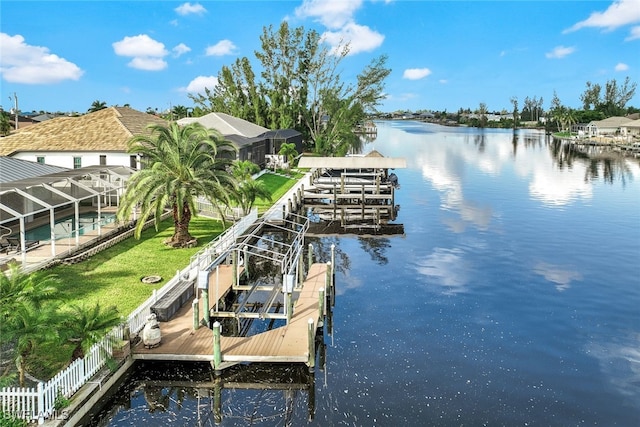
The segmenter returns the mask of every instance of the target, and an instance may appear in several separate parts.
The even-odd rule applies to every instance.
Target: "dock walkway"
[[[237,363],[248,362],[294,362],[306,363],[309,359],[309,346],[308,337],[309,319],[313,319],[315,327],[325,314],[320,312],[319,290],[324,288],[326,296],[327,264],[316,263],[312,265],[295,303],[291,319],[288,325],[248,337],[221,337],[222,369]],[[133,359],[154,360],[204,361],[213,362],[213,331],[205,326],[193,330],[193,310],[191,305],[185,304],[168,322],[159,322],[162,335],[160,346],[148,349],[141,342],[132,349]],[[212,272],[209,279],[210,303],[212,307],[232,286],[232,267],[221,266],[216,278],[216,272]],[[202,299],[199,299],[200,313],[203,313]]]

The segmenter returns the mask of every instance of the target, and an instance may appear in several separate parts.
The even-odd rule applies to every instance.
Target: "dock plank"
[[[327,264],[316,263],[312,265],[295,302],[291,320],[288,325],[248,337],[221,337],[221,353],[223,362],[306,362],[308,358],[308,319],[313,319],[316,326],[320,317],[318,290],[325,287]],[[162,341],[159,347],[148,349],[139,343],[133,350],[133,357],[137,359],[158,360],[180,360],[213,361],[213,332],[205,326],[193,331],[193,312],[190,304],[185,304],[175,315],[173,319],[167,322],[161,322]],[[220,298],[231,288],[232,276],[232,266],[220,266],[217,276],[214,271],[209,278],[210,292],[212,296],[210,304],[215,305],[216,298]],[[201,313],[204,308],[202,298],[199,299]],[[217,291],[215,286],[217,277]]]

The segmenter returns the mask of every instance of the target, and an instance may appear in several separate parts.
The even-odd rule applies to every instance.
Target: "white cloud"
[[[167,67],[167,63],[162,58],[170,53],[165,48],[164,44],[153,39],[145,34],[129,37],[124,37],[121,41],[115,42],[112,45],[116,54],[120,56],[134,57],[128,64],[129,67],[149,71],[158,71]]]
[[[384,36],[366,26],[362,26],[355,23],[351,22],[338,31],[333,32],[329,31],[322,34],[321,41],[328,43],[332,48],[334,55],[345,44],[349,44],[349,55],[353,55],[362,52],[368,52],[373,50],[383,44]]]
[[[181,43],[177,45],[172,49],[175,57],[178,57],[186,53],[191,51],[191,48],[184,44],[185,43]]]
[[[138,57],[162,57],[168,54],[163,43],[154,40],[144,33],[139,35],[130,37],[124,37],[121,41],[115,42],[112,45],[116,54],[121,56]]]
[[[412,69],[406,69],[403,74],[403,78],[411,80],[418,80],[426,77],[430,75],[432,71],[427,68],[414,68]]]
[[[587,27],[604,28],[608,30],[612,30],[617,28],[623,26],[640,22],[640,0],[617,0],[608,7],[606,11],[602,12],[594,12],[585,20],[578,22],[563,32],[566,33],[578,30]]]
[[[205,93],[205,88],[212,90],[218,83],[217,77],[213,76],[198,76],[190,82],[186,88],[181,88],[181,91],[191,93]]]
[[[550,59],[560,59],[575,52],[576,49],[573,47],[566,47],[561,45],[556,47],[551,51],[546,53],[545,56]]]
[[[206,56],[222,56],[227,55],[234,54],[236,50],[236,47],[234,43],[227,39],[220,41],[214,45],[206,47]]]
[[[29,84],[49,84],[56,83],[66,80],[77,80],[85,73],[77,65],[49,52],[49,48],[27,45],[22,35],[9,36],[5,33],[0,33],[0,68],[0,73],[6,82]]]
[[[304,0],[302,5],[296,8],[295,13],[298,18],[314,18],[328,28],[333,29],[338,29],[344,26],[351,21],[355,11],[360,8],[362,4],[362,0]]]
[[[615,71],[626,71],[630,68],[629,67],[627,64],[623,63],[618,63],[615,67]]]
[[[446,79],[441,79],[440,78],[439,83],[443,84],[447,84],[448,82],[448,80]]]
[[[141,70],[150,71],[159,71],[165,69],[168,65],[164,60],[160,58],[144,57],[134,57],[127,65],[132,68]]]
[[[178,14],[184,16],[190,14],[196,14],[201,15],[207,12],[207,11],[201,4],[197,3],[192,4],[188,2],[181,5],[174,9]]]
[[[637,39],[640,39],[640,26],[634,26],[636,27],[632,27],[630,31],[630,35],[626,38],[625,37],[625,41],[629,41]]]

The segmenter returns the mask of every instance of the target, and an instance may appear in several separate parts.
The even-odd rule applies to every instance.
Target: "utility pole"
[[[13,98],[10,96],[9,95],[9,99],[14,101],[14,109],[13,109],[15,113],[15,130],[18,130],[19,125],[18,106],[18,98],[16,93],[14,92]]]

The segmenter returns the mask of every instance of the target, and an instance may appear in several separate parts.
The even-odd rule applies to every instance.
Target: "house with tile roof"
[[[0,155],[64,168],[75,169],[87,166],[125,166],[139,170],[140,162],[139,156],[127,153],[127,143],[133,136],[148,133],[147,126],[151,124],[167,125],[166,121],[158,117],[126,107],[111,107],[77,117],[58,117],[20,129],[10,135],[0,139]]]

